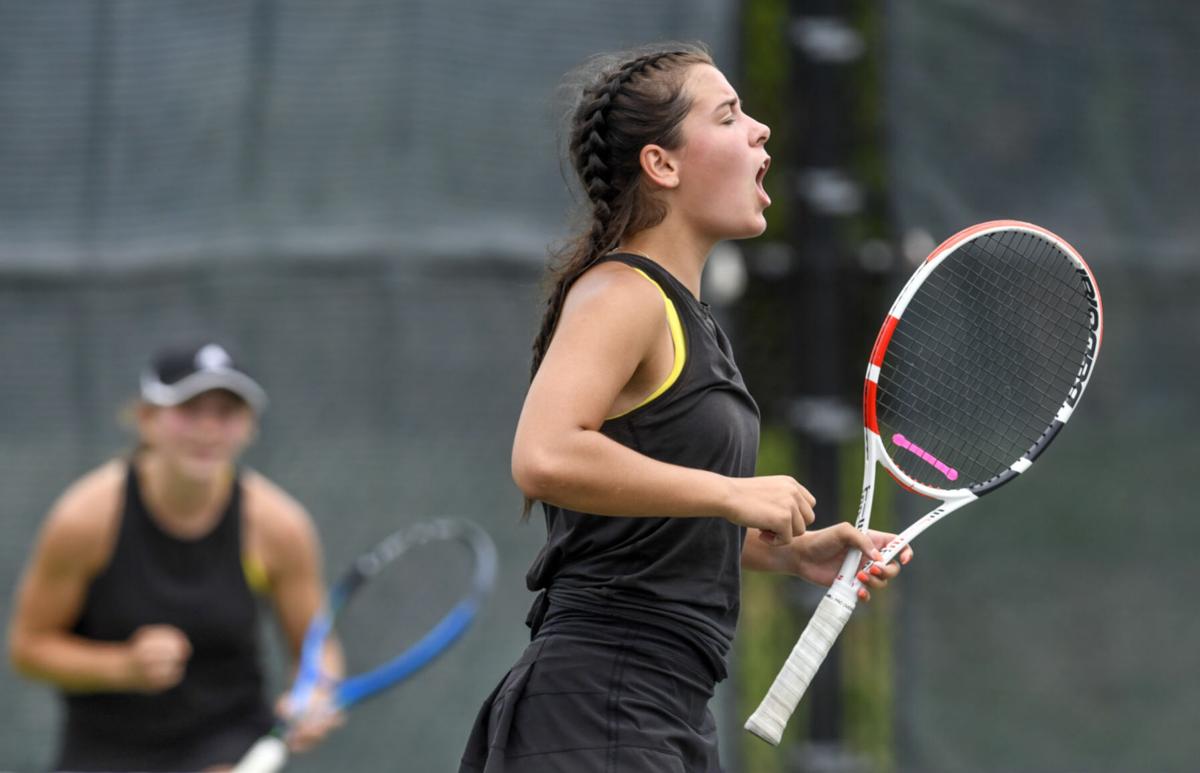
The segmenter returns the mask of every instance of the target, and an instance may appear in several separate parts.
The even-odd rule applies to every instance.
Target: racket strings
[[[1039,434],[1045,426],[1009,402],[992,400],[993,395],[982,386],[986,382],[965,377],[963,373],[982,373],[994,379],[1021,366],[1018,353],[1010,346],[1001,347],[992,344],[995,340],[966,329],[951,317],[947,322],[956,326],[959,336],[978,338],[985,343],[971,356],[964,369],[950,370],[943,358],[928,358],[921,362],[916,354],[921,344],[907,329],[897,330],[898,337],[894,339],[899,350],[908,354],[907,358],[911,371],[900,383],[912,382],[913,387],[899,397],[901,404],[908,402],[929,421],[946,415],[945,406],[930,403],[938,384],[953,391],[958,398],[992,411],[989,423],[1010,425],[1024,423],[1024,435]],[[1055,388],[1057,384],[1044,377],[1043,370],[1032,371],[1036,381],[1031,380],[1026,386],[1041,398],[1039,407],[1046,410],[1055,410],[1064,393]],[[1011,461],[1011,457],[993,458],[992,462]]]
[[[942,260],[910,300],[893,335],[879,375],[878,419],[888,430],[884,436],[895,461],[916,480],[941,488],[949,487],[945,473],[897,450],[891,436],[893,430],[960,473],[953,488],[993,478],[1026,452],[1045,431],[1072,385],[1087,348],[1090,309],[1072,260],[1050,241],[1025,232],[993,233],[970,241]]]
[[[335,629],[344,653],[347,675],[359,675],[385,664],[414,645],[439,622],[442,617],[470,591],[475,558],[461,540],[439,538],[421,531],[425,524],[420,524],[383,541],[356,561],[356,569],[367,575],[337,614]]]
[[[943,324],[954,325],[959,335],[979,342],[979,356],[969,364],[991,376],[1010,374],[1015,368],[1023,366],[1027,357],[1040,358],[1039,367],[1028,371],[1026,386],[1044,398],[1043,407],[1056,410],[1063,397],[1060,380],[1052,377],[1065,357],[1077,357],[1080,353],[1080,332],[1087,328],[1078,321],[1078,315],[1047,314],[1045,309],[1058,309],[1071,300],[1069,296],[1057,295],[1054,299],[1038,298],[1034,304],[1023,303],[1023,298],[1014,296],[1010,288],[995,281],[993,276],[965,276],[961,278],[974,290],[972,307],[955,309],[953,314],[942,314],[938,307],[927,303],[927,296],[917,296],[912,300],[929,315],[939,317]],[[1014,335],[996,335],[984,328],[983,320],[973,311],[983,299],[997,300],[1006,296],[1012,301],[1003,312],[1008,323],[1016,319]],[[1031,349],[1022,342],[1035,334],[1043,336],[1043,343],[1050,343],[1052,350]],[[1043,317],[1041,325],[1036,325],[1020,315],[1023,310]],[[1063,333],[1073,324],[1081,328],[1069,340]],[[963,320],[970,321],[973,326],[969,329],[964,327]],[[958,384],[969,389],[975,382]],[[1034,289],[1039,292],[1045,289],[1044,284]],[[1048,342],[1044,336],[1048,331],[1052,336]],[[958,377],[954,372],[943,376]]]
[[[974,317],[976,323],[973,330],[964,330],[959,324],[959,334],[967,336],[983,343],[971,365],[986,372],[1011,370],[1009,369],[1024,366],[1027,353],[1014,352],[1012,344],[1005,346],[997,346],[1004,341],[993,330],[990,335],[979,335],[977,331],[984,327],[979,324],[981,317]],[[977,306],[980,299],[991,298],[995,300],[1004,300],[1004,288],[992,282],[990,287],[985,287],[977,281],[970,281],[970,287],[976,291],[971,295],[972,305]],[[1021,311],[1039,311],[1038,305],[1031,305],[1026,303],[1017,308],[1009,308],[1008,312],[1011,319],[1028,319],[1019,315]],[[1061,390],[1055,389],[1050,395],[1042,385],[1042,392],[1049,395],[1046,399],[1046,407],[1054,408],[1061,396]],[[1041,367],[1036,370],[1024,369],[1035,374],[1045,372],[1046,367]],[[1022,327],[1028,332],[1028,323],[1022,323]],[[1039,306],[1052,307],[1043,301]],[[1030,383],[1035,389],[1040,384]],[[960,311],[955,317],[963,318]],[[967,277],[969,281],[977,277]]]
[[[995,393],[980,386],[997,383],[996,379],[1005,373],[1019,368],[1028,371],[1027,363],[1022,362],[1019,354],[1008,347],[982,346],[965,361],[965,366],[974,372],[992,380],[992,382],[963,379],[958,372],[947,369],[944,362],[934,360],[924,369],[917,369],[915,376],[917,386],[923,389],[934,389],[940,386],[955,390],[957,400],[974,407],[969,416],[962,417],[974,424],[980,422],[979,411],[985,411],[982,423],[986,426],[1003,426],[1022,438],[1036,437],[1046,427],[1039,420],[1030,418],[1030,406],[999,399]],[[1057,389],[1052,394],[1041,384],[1032,380],[1026,385],[1032,393],[1027,395],[1039,403],[1037,412],[1044,416],[1055,409],[1063,392]],[[931,420],[939,416],[954,417],[957,413],[941,403],[934,404],[927,400],[917,405],[924,408],[924,418]],[[1010,461],[1013,455],[1007,448],[1005,453],[991,457],[990,468],[995,469],[996,464]],[[916,391],[909,399],[917,399],[923,393]],[[930,383],[929,378],[939,383]]]
[[[1030,268],[1040,271],[1040,281],[1032,282],[1027,288],[1033,295],[1034,302],[1026,305],[1026,296],[1013,292],[1011,283],[998,281],[995,274],[967,275],[968,280],[977,279],[989,282],[984,292],[1005,293],[1012,298],[1014,311],[1024,311],[1041,317],[1042,325],[1031,321],[1031,317],[1016,316],[1018,332],[1035,332],[1044,337],[1049,335],[1055,350],[1052,354],[1039,349],[1032,352],[1053,359],[1053,353],[1072,358],[1079,354],[1080,332],[1087,329],[1087,305],[1072,263],[1052,244],[1028,234],[1019,234],[1037,245],[1032,248],[1025,246],[1034,259]],[[1010,259],[1019,260],[1024,253],[1007,244],[998,241],[998,246],[1009,254]],[[1046,264],[1050,260],[1055,268],[1068,270],[1051,271]],[[987,253],[989,244],[978,245]],[[996,258],[995,253],[989,253],[989,257]]]
[[[1008,372],[1022,364],[1020,357],[1023,352],[1016,351],[1011,345],[980,335],[977,331],[964,328],[959,322],[952,318],[945,320],[947,324],[955,326],[955,332],[965,338],[978,338],[981,342],[977,355],[968,364],[990,375]],[[1047,376],[1042,368],[1030,374],[1037,382],[1031,381],[1026,385],[1048,400],[1047,404],[1052,405],[1061,400],[1061,393],[1051,391],[1058,384]],[[933,360],[931,364],[940,369],[940,376],[957,380],[960,387],[977,392],[982,391],[977,381],[965,379],[959,372],[946,372],[944,362]],[[897,342],[901,347],[908,346],[911,353],[916,351],[923,343],[919,338],[906,329],[901,331]]]

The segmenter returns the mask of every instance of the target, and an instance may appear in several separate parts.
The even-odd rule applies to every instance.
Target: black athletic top
[[[183,630],[193,649],[182,682],[159,694],[105,693],[63,694],[66,708],[58,769],[70,771],[195,771],[211,765],[235,762],[272,724],[272,713],[264,698],[258,646],[258,611],[242,567],[240,479],[235,479],[231,496],[217,525],[205,536],[190,541],[169,535],[151,519],[142,498],[132,463],[127,476],[123,509],[116,546],[110,562],[91,584],[74,633],[92,640],[125,641],[140,625],[169,624]]]
[[[603,516],[578,512],[543,503],[548,540],[526,575],[529,590],[546,590],[535,603],[529,619],[535,627],[547,608],[561,608],[642,622],[677,634],[698,647],[713,668],[715,679],[722,679],[739,611],[741,552],[746,530],[720,517],[683,518]],[[645,455],[664,462],[741,478],[754,475],[759,437],[759,412],[733,359],[730,344],[705,305],[667,271],[646,257],[615,253],[607,257],[641,270],[659,286],[676,311],[682,328],[686,360],[676,380],[651,402],[623,415],[606,420],[599,430],[605,435]]]

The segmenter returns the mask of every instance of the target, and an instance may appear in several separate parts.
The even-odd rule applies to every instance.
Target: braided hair
[[[659,224],[666,215],[665,207],[651,196],[641,180],[640,150],[650,143],[672,150],[682,145],[681,125],[692,105],[684,90],[684,79],[688,66],[713,63],[708,53],[698,46],[676,44],[622,55],[615,65],[604,66],[583,90],[570,122],[568,156],[586,197],[588,224],[556,254],[547,274],[548,295],[541,326],[532,346],[531,378],[536,374],[555,331],[567,293],[575,281],[601,258],[617,246],[623,238]],[[525,497],[522,520],[528,519],[533,501]]]
[[[547,275],[548,293],[542,324],[532,346],[531,377],[536,374],[556,328],[565,298],[574,281],[627,236],[659,224],[667,214],[664,206],[652,198],[642,182],[639,156],[643,147],[653,143],[670,150],[682,143],[681,124],[692,104],[684,92],[684,77],[688,66],[713,63],[708,53],[697,45],[675,44],[624,55],[615,66],[604,67],[585,89],[570,122],[568,154],[586,197],[591,222],[556,254]]]

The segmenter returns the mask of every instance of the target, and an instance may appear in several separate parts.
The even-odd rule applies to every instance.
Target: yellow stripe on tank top
[[[242,563],[243,573],[248,587],[255,595],[267,595],[270,585],[266,569],[262,561],[247,552],[242,557]]]
[[[683,369],[686,359],[685,341],[681,322],[676,307],[659,284],[641,269],[630,266],[635,271],[641,275],[655,287],[663,297],[669,328],[674,350],[674,358],[673,367],[664,382],[649,395],[636,405],[620,413],[607,417],[606,420],[612,420],[626,415],[649,404],[660,396],[675,383]]]

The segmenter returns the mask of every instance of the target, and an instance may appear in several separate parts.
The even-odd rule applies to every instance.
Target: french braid
[[[711,64],[711,58],[699,47],[677,46],[638,55],[605,72],[586,90],[573,116],[568,152],[590,207],[590,225],[561,252],[548,277],[550,286],[541,327],[532,347],[531,378],[537,371],[555,330],[567,292],[575,280],[612,249],[627,235],[659,223],[665,213],[641,196],[639,155],[642,147],[652,143],[671,148],[679,144],[679,125],[691,104],[683,93],[683,72],[692,64]]]
[[[700,47],[685,45],[672,45],[624,57],[619,65],[601,71],[584,90],[570,125],[568,155],[586,196],[590,213],[589,224],[558,252],[546,278],[549,289],[541,326],[532,346],[531,378],[536,374],[554,334],[567,293],[575,281],[627,236],[658,224],[666,215],[665,209],[648,195],[641,184],[640,152],[649,143],[673,150],[683,142],[680,126],[692,103],[683,88],[687,68],[696,64],[713,64],[710,55]],[[522,520],[528,517],[533,500],[525,499]]]

